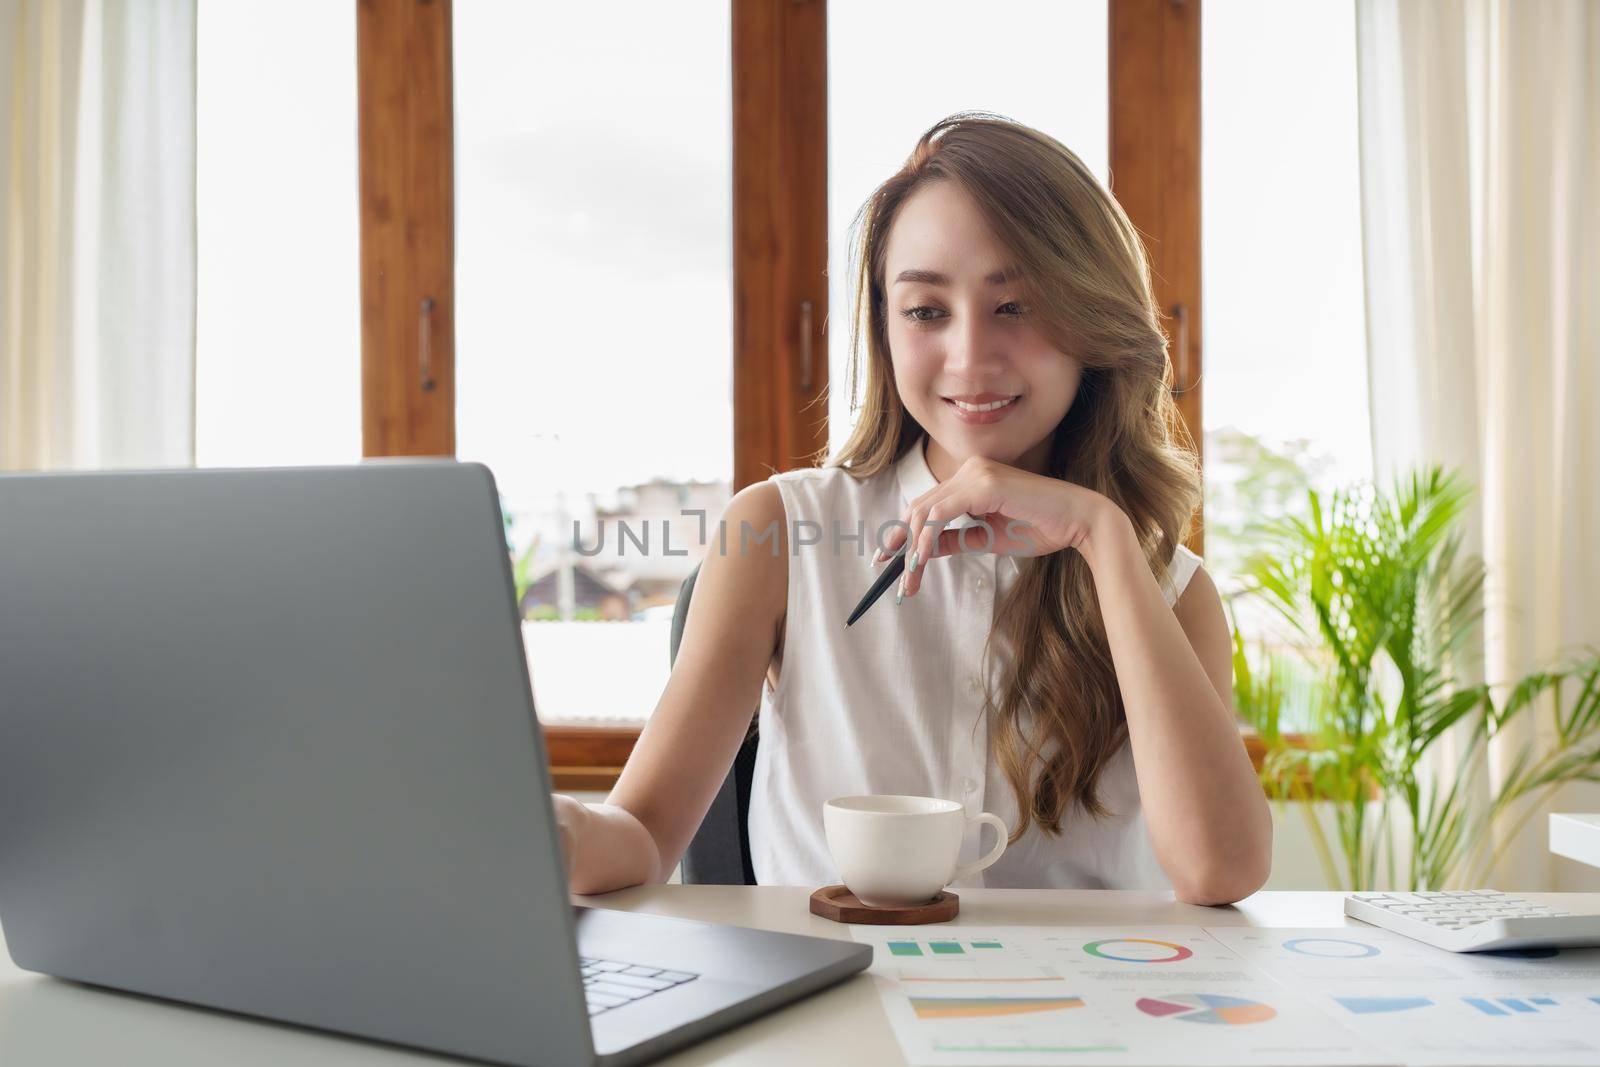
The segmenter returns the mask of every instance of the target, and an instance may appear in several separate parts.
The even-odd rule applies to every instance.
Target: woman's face
[[[921,187],[902,204],[887,240],[885,279],[887,332],[896,385],[909,412],[929,434],[927,458],[934,475],[943,481],[968,458],[976,455],[1042,473],[1049,452],[1051,435],[1073,402],[1081,376],[1080,362],[1052,346],[1033,326],[1007,256],[968,195],[951,181],[935,181]]]

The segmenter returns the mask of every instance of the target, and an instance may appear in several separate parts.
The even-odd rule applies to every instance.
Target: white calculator
[[[1346,915],[1448,951],[1463,952],[1508,949],[1600,946],[1600,914],[1577,915],[1493,890],[1472,891],[1402,892],[1387,893],[1367,892],[1351,894],[1344,899]]]

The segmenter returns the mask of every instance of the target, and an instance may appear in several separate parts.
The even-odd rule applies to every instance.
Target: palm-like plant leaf
[[[1308,787],[1334,802],[1337,837],[1348,886],[1367,889],[1377,875],[1380,856],[1392,852],[1396,840],[1385,819],[1367,818],[1375,790],[1409,819],[1412,856],[1405,879],[1414,888],[1443,886],[1495,840],[1488,824],[1519,799],[1540,796],[1564,782],[1600,777],[1600,657],[1569,669],[1537,672],[1517,682],[1499,705],[1488,685],[1469,678],[1482,638],[1484,565],[1462,553],[1460,526],[1470,502],[1470,489],[1461,479],[1434,466],[1396,479],[1384,492],[1365,484],[1324,495],[1308,490],[1306,514],[1265,525],[1266,551],[1251,562],[1251,593],[1289,623],[1310,676],[1318,680],[1319,696],[1306,702],[1313,748],[1296,748],[1282,729],[1288,690],[1279,663],[1252,672],[1242,635],[1235,637],[1236,700],[1269,749],[1262,776],[1277,797],[1305,795]],[[1471,803],[1491,743],[1518,717],[1547,702],[1551,706],[1558,750],[1541,756],[1528,746],[1512,752],[1488,805]],[[1425,755],[1446,736],[1460,736],[1459,772],[1441,781],[1424,781]],[[1577,693],[1569,703],[1561,699],[1568,680]]]

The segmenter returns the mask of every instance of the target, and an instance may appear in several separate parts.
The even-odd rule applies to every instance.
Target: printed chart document
[[[874,947],[873,979],[907,1061],[916,1066],[1122,1064],[1149,1067],[1171,1064],[1306,1065],[1600,1065],[1600,949],[1463,955],[1444,952],[1376,928],[1263,929],[1168,926],[1121,928],[1006,926],[989,928],[852,926],[853,937]]]
[[[927,927],[851,927],[855,939],[874,945],[873,977],[908,1062],[915,1065],[1100,1065],[1237,1064],[1377,1065],[1395,1062],[1276,983],[1197,927],[1164,926],[1141,929],[1044,928],[1040,927],[949,928],[946,937]]]
[[[1298,929],[1209,928],[1215,938],[1283,984],[1297,990],[1332,1017],[1359,1032],[1408,1065],[1507,1065],[1600,1064],[1600,949],[1546,949],[1452,954],[1375,927]]]

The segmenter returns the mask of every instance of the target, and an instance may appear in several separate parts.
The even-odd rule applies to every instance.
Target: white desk
[[[1549,848],[1554,853],[1595,867],[1600,868],[1600,813],[1579,814],[1571,813],[1552,813],[1549,817]]]
[[[114,1063],[122,1067],[391,1067],[464,1062],[216,1012],[93,989],[21,972],[0,955],[0,1063],[7,1067],[80,1067],[85,1064]],[[904,1063],[870,978],[857,976],[782,1010],[659,1061],[671,1065],[711,1064],[765,1067]],[[1342,915],[1342,893],[1260,893],[1235,907],[1212,909],[1174,903],[1167,893],[966,889],[960,891],[961,913],[951,925],[1059,924],[1064,925],[1162,924],[1288,926],[1354,926]],[[575,903],[848,939],[848,928],[808,914],[808,890],[800,888],[657,885],[574,899]],[[1600,910],[1600,894],[1527,894],[1572,910]]]

